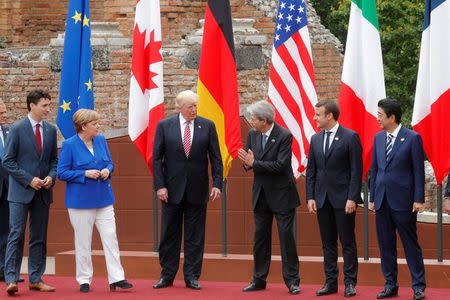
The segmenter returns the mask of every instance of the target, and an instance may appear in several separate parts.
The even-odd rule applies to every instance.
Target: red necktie
[[[190,121],[188,121],[185,123],[185,127],[183,141],[183,147],[187,158],[189,156],[191,145],[191,138],[190,125]]]
[[[42,143],[40,129],[40,125],[38,122],[35,127],[35,135],[37,147],[39,155],[41,155],[42,151]]]

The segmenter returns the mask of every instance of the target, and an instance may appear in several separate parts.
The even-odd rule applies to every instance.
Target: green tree
[[[423,18],[424,4],[423,0],[377,0],[377,5],[380,28],[380,33],[383,56],[386,90],[386,94],[396,99],[402,104],[404,111],[404,119],[403,124],[409,125],[411,120],[415,91],[420,49],[421,34]],[[322,24],[326,27],[345,45],[350,9],[351,0],[311,0],[314,7],[321,18]]]

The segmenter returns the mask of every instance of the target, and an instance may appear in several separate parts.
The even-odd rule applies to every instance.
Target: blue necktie
[[[266,149],[265,148],[265,147],[267,140],[268,136],[264,134],[262,134],[262,150]]]
[[[393,147],[393,142],[392,144],[393,138],[394,136],[391,134],[389,134],[386,141],[386,160],[387,162],[389,158]]]
[[[329,146],[329,142],[330,138],[332,132],[330,131],[326,132],[325,148],[324,151],[325,157],[328,153],[330,144]]]
[[[4,152],[4,147],[3,140],[4,139],[0,138],[0,161],[2,157]],[[0,133],[4,138],[3,132],[4,131],[0,131]]]

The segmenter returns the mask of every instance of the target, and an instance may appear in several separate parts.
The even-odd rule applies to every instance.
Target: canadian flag
[[[161,51],[162,47],[161,27],[160,18],[160,5],[159,0],[138,0],[136,5],[135,22],[133,38],[132,59],[130,86],[128,131],[131,139],[145,159],[148,165],[150,172],[152,172],[152,152],[154,135],[158,121],[164,117],[163,74],[163,64]]]

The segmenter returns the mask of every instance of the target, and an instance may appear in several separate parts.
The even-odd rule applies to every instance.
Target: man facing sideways
[[[398,283],[397,278],[398,272],[396,243],[397,239],[396,230],[401,239],[412,280],[413,299],[425,299],[425,271],[421,247],[418,242],[416,225],[418,212],[423,210],[425,177],[424,170],[424,154],[421,137],[417,133],[402,126],[400,122],[402,114],[401,106],[394,99],[386,98],[378,102],[377,120],[383,130],[375,136],[370,178],[370,208],[375,207],[376,227],[381,260],[381,266],[385,279],[384,289],[377,295],[378,299],[394,297],[398,295]]]
[[[254,213],[255,227],[253,252],[254,260],[254,267],[253,278],[250,284],[243,289],[244,292],[262,290],[266,288],[266,280],[269,270],[271,259],[271,248],[272,226],[273,216],[276,219],[281,250],[283,279],[291,294],[300,294],[299,281],[299,264],[294,233],[295,215],[296,207],[300,205],[296,184],[291,164],[292,152],[292,137],[291,133],[274,122],[275,112],[273,106],[266,101],[259,101],[246,108],[250,115],[250,123],[253,128],[248,134],[245,148],[238,151],[239,157],[243,163],[246,170],[253,170],[254,176],[252,199]]]
[[[357,133],[342,126],[338,122],[340,112],[337,103],[331,100],[319,101],[315,106],[315,112],[314,119],[321,131],[313,135],[311,139],[306,174],[306,189],[309,212],[317,214],[323,248],[325,277],[326,278],[324,286],[316,292],[317,297],[338,292],[338,255],[337,244],[338,236],[341,243],[344,263],[343,267],[345,288],[344,297],[351,297],[356,295],[356,288],[358,267],[357,250],[355,239],[355,219],[357,204],[362,202],[361,195],[362,167],[362,147]]]
[[[29,215],[29,232],[30,232],[28,257],[29,289],[45,292],[50,292],[56,289],[46,284],[42,280],[46,264],[46,245],[49,210],[52,199],[52,188],[55,182],[57,163],[57,135],[56,128],[45,120],[48,116],[50,109],[51,98],[49,94],[41,90],[35,90],[28,93],[26,102],[29,113],[26,117],[11,126],[5,147],[2,163],[9,176],[8,198],[10,211],[10,231],[7,242],[5,268],[5,280],[7,284],[7,294],[12,295],[19,290],[17,285],[23,253],[24,237],[27,220]]]
[[[177,94],[176,103],[179,113],[163,120],[158,123],[154,140],[153,157],[154,185],[158,198],[162,203],[162,213],[161,240],[159,248],[159,259],[162,271],[160,279],[153,287],[157,289],[172,286],[179,264],[182,235],[184,222],[184,265],[183,270],[186,287],[197,290],[202,288],[198,282],[201,272],[205,238],[205,227],[209,185],[208,170],[208,159],[210,163],[213,182],[211,192],[208,196],[213,200],[220,198],[223,178],[223,167],[216,129],[213,122],[207,119],[197,116],[197,109],[198,95],[188,90]]]

